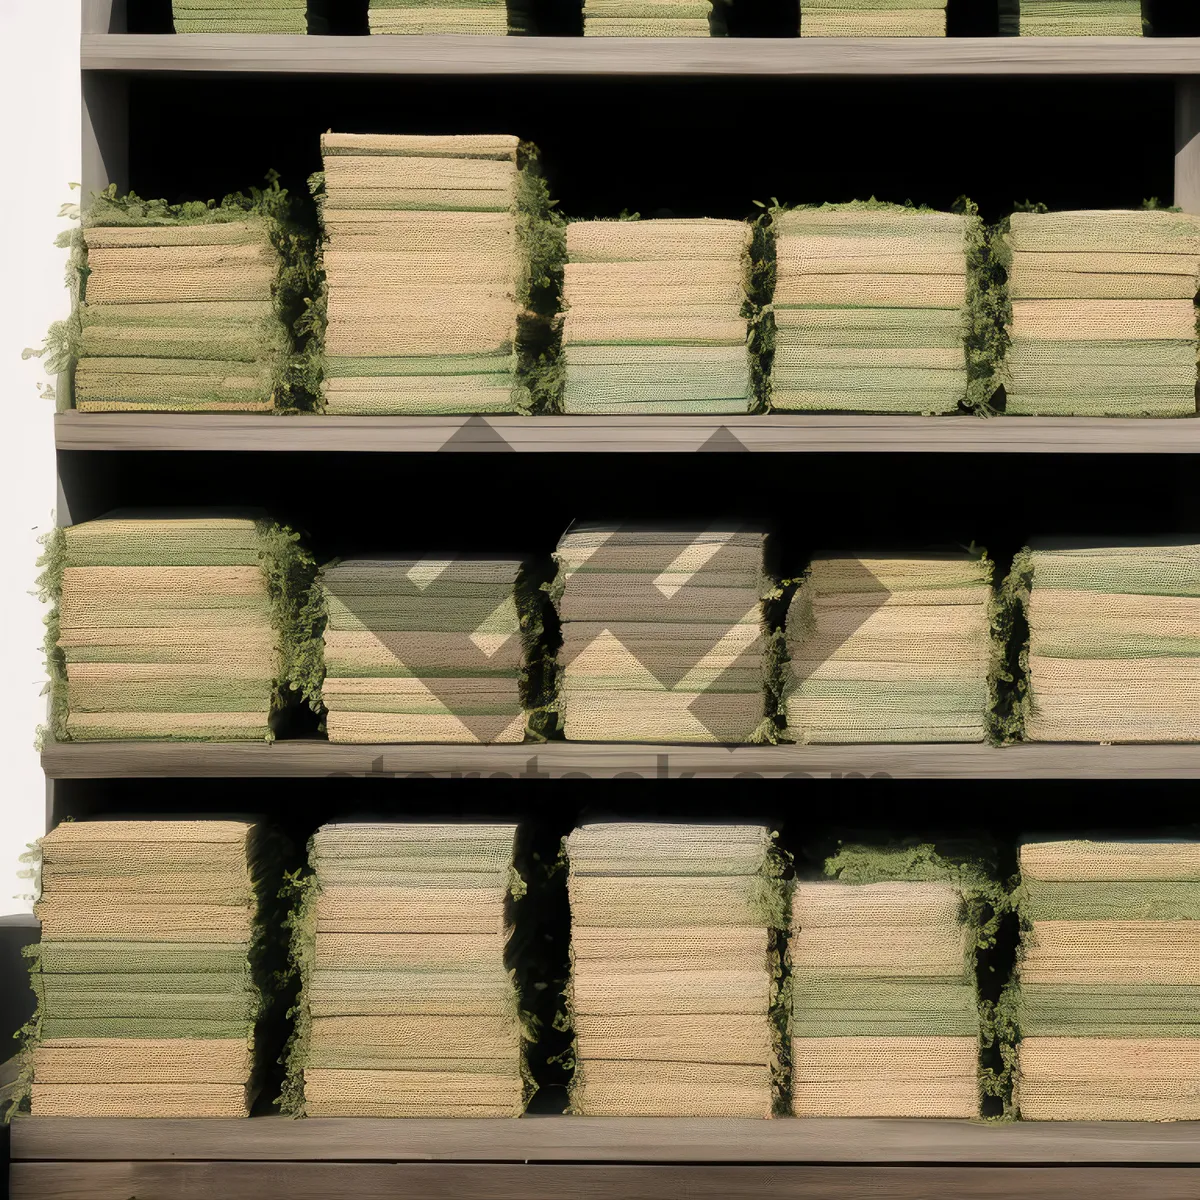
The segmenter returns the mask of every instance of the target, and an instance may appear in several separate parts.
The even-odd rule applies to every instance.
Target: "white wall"
[[[44,719],[43,607],[33,594],[39,535],[53,527],[56,492],[52,421],[54,402],[39,398],[38,385],[49,382],[38,359],[21,361],[23,347],[40,346],[49,323],[68,314],[68,297],[63,285],[66,253],[54,247],[55,236],[69,224],[56,216],[62,204],[80,199],[67,185],[80,180],[79,0],[0,0],[0,143],[6,148],[0,177],[0,220],[5,249],[0,264],[0,622],[6,639],[0,690],[0,916],[28,910],[29,905],[16,897],[29,888],[18,876],[18,858],[28,842],[44,833],[45,786],[34,744],[35,730]]]

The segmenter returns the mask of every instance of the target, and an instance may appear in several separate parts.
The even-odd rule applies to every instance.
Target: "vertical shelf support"
[[[1192,76],[1175,80],[1175,173],[1174,204],[1188,213],[1200,214],[1200,80]]]

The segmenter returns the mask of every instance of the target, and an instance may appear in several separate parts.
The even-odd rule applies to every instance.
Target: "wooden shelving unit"
[[[506,1121],[289,1120],[264,1116],[241,1121],[19,1119],[12,1128],[12,1195],[17,1199],[125,1200],[200,1195],[228,1198],[446,1197],[778,1197],[974,1200],[1028,1197],[1191,1199],[1200,1194],[1200,1127],[1193,1125],[1064,1124],[1003,1126],[941,1121],[801,1121],[599,1120],[552,1116]],[[453,88],[477,79],[499,88],[619,87],[661,79],[665,90],[716,81],[752,96],[757,81],[822,89],[856,81],[902,94],[971,80],[987,86],[1146,86],[1174,96],[1174,128],[1154,132],[1177,205],[1200,213],[1200,39],[681,39],[214,37],[127,34],[123,0],[85,0],[82,52],[84,194],[131,182],[131,161],[148,163],[130,98],[138,87],[238,87],[268,80],[340,99],[360,88]],[[775,469],[800,474],[819,456],[841,455],[848,471],[900,470],[909,454],[1035,456],[1051,476],[1058,456],[1190,455],[1200,452],[1200,421],[772,415],[713,418],[190,416],[64,412],[55,422],[63,494],[84,494],[91,513],[113,496],[136,497],[144,466],[158,454],[210,462],[212,504],[239,488],[245,455],[397,455],[397,474],[434,452],[450,455],[427,471],[469,479],[458,453],[505,453],[551,455],[613,455],[616,471],[639,472],[646,455],[763,453],[796,457]],[[53,814],[55,788],[93,790],[101,810],[118,811],[123,780],[229,781],[285,779],[608,780],[610,796],[627,780],[783,781],[854,780],[885,790],[890,780],[1139,782],[1200,779],[1200,746],[691,746],[551,744],[508,746],[332,745],[315,737],[265,744],[76,743],[47,745],[42,755]],[[686,812],[687,789],[673,788],[669,803]],[[363,509],[386,507],[386,495],[362,497]],[[706,479],[719,479],[721,458],[705,461]],[[1081,800],[1079,827],[1097,823]],[[73,505],[64,498],[59,518],[69,522]],[[464,793],[449,788],[447,812]]]

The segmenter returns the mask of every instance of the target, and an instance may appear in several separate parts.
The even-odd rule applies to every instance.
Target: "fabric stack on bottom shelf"
[[[32,981],[39,1000],[32,1049],[31,1111],[34,1116],[196,1117],[247,1116],[253,1096],[253,1050],[261,997],[251,973],[251,959],[259,951],[255,892],[269,873],[270,854],[260,828],[239,821],[149,821],[64,822],[41,840],[41,898],[34,911],[41,922],[41,940],[33,956]]]
[[[297,632],[291,623],[308,580],[308,558],[291,532],[264,519],[217,514],[170,517],[130,510],[60,530],[50,544],[43,583],[58,601],[50,661],[66,674],[54,687],[53,732],[58,739],[90,740],[105,739],[241,740],[270,738]]]
[[[800,36],[833,37],[946,37],[946,0],[800,0]]]
[[[370,34],[427,35],[482,35],[503,36],[510,31],[510,14],[505,0],[434,0],[433,4],[425,0],[369,0]],[[524,22],[514,24],[513,32],[525,32]]]
[[[1006,412],[1025,415],[1141,416],[1191,416],[1196,412],[1198,338],[1195,297],[1200,288],[1200,217],[1168,210],[1013,213],[1005,240],[1012,308]]]
[[[983,228],[978,216],[934,212],[870,201],[775,212],[773,219],[776,246],[775,347],[771,391],[771,407],[782,410],[953,413],[970,394],[965,337],[972,322],[968,305],[978,301],[978,287],[968,274],[974,248],[983,241]]]
[[[303,34],[307,33],[307,0],[171,0],[174,17],[174,26],[176,34]]]
[[[518,996],[506,959],[509,900],[525,889],[513,866],[515,825],[334,824],[319,829],[309,846],[313,875],[292,923],[293,955],[303,978],[296,1033],[291,1047],[284,1109],[313,1116],[402,1117],[517,1117],[523,1112],[532,1089],[526,1080]]]
[[[445,559],[361,559],[342,561],[323,570],[322,584],[328,620],[324,636],[326,674],[322,688],[329,739],[334,742],[520,742],[526,729],[521,690],[524,650],[523,625],[528,626],[532,602],[522,584],[522,561],[457,556]]]
[[[848,557],[815,559],[789,605],[786,630],[790,661],[787,708],[788,734],[800,743],[983,741],[989,702],[989,669],[991,661],[992,563],[984,558],[930,556],[905,558]]]
[[[507,412],[518,407],[514,349],[519,311],[528,287],[527,254],[518,235],[521,174],[517,166],[518,138],[504,135],[423,136],[418,135],[323,134],[324,190],[319,200],[325,243],[323,257],[328,293],[328,318],[324,348],[324,395],[328,413],[368,415]]]
[[[796,1116],[863,1117],[974,1117],[980,1108],[980,1019],[975,980],[975,948],[983,941],[982,920],[995,920],[993,911],[980,909],[978,900],[986,886],[981,870],[941,858],[928,845],[906,850],[846,847],[824,864],[829,881],[795,883],[791,935],[793,1110]]]
[[[1200,1111],[1200,844],[1169,842],[1062,842],[1025,844],[1020,850],[1022,937],[1017,1016],[1021,1037],[1014,1095],[1022,1118],[1033,1120],[1198,1120]]]
[[[999,0],[999,33],[1004,36],[1143,36],[1146,24],[1143,17],[1143,0]]]
[[[578,828],[567,838],[573,967],[568,996],[576,1039],[576,1066],[570,1094],[572,1111],[581,1115],[770,1117],[773,1111],[778,953],[777,937],[786,919],[781,857],[769,830],[756,826],[601,824]]]
[[[643,221],[584,221],[568,224],[564,292],[563,354],[566,370],[563,407],[567,413],[745,413],[752,399],[745,307],[750,227],[744,221],[655,219]]]
[[[73,401],[80,411],[266,411],[283,406],[284,376],[292,343],[280,310],[283,261],[277,244],[287,197],[272,192],[274,210],[241,197],[230,197],[217,206],[194,203],[175,206],[107,195],[96,197],[84,216],[80,236],[86,256],[86,282],[77,311],[79,325]]]
[[[724,33],[724,0],[664,0],[583,0],[584,36],[641,37],[698,37],[719,36]]]
[[[763,570],[765,534],[736,526],[686,529],[663,526],[575,522],[560,541],[556,554],[560,574],[555,582],[562,628],[560,708],[568,741],[743,742],[753,740],[765,716],[764,649],[761,597],[767,587]]]
[[[1026,612],[1029,627],[1028,690],[1025,736],[1030,741],[1091,742],[1200,742],[1200,545],[1167,544],[1084,548],[1050,547],[1022,551],[1015,561],[1008,587],[1027,597]]]

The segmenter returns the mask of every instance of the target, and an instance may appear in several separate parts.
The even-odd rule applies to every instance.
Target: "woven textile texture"
[[[539,629],[537,591],[531,591],[520,560],[455,556],[414,559],[371,558],[340,561],[324,569],[320,585],[327,619],[323,639],[325,673],[322,691],[331,742],[520,742],[525,733],[523,690],[527,655]]]
[[[565,362],[564,408],[567,413],[735,413],[748,411],[752,395],[745,309],[750,225],[735,220],[655,220],[573,222],[568,225],[564,291],[563,355]]]
[[[800,0],[800,36],[827,37],[946,37],[946,0]]]
[[[1028,690],[1024,706],[1024,736],[1033,741],[1115,742],[1187,742],[1200,740],[1200,546],[1166,542],[1159,544],[1083,547],[1064,545],[1036,547],[1018,555],[1005,590],[1024,607],[1030,632],[1027,652]]]
[[[521,1115],[532,1090],[524,1067],[523,1034],[515,985],[506,961],[510,903],[525,890],[513,866],[514,825],[336,824],[320,828],[309,845],[312,873],[298,889],[298,904],[291,917],[292,957],[302,981],[282,1106],[296,1115],[379,1117],[496,1117]]]
[[[1000,34],[1011,36],[1140,36],[1149,30],[1143,14],[1143,0],[999,0]]]
[[[952,413],[962,404],[985,405],[990,393],[970,361],[969,340],[977,325],[985,321],[986,288],[980,274],[985,232],[978,215],[936,212],[870,201],[775,211],[771,217],[775,241],[774,354],[770,405],[782,411],[859,411],[909,413]]]
[[[293,532],[262,517],[199,512],[179,515],[128,510],[58,531],[48,540],[41,583],[56,605],[48,624],[47,646],[52,685],[52,734],[59,739],[255,740],[273,738],[273,721],[291,699],[289,679],[301,635],[299,612],[314,564]]]
[[[988,675],[991,661],[992,563],[963,555],[956,557],[873,558],[869,557],[815,558],[790,603],[786,628],[789,678],[786,705],[789,735],[799,742],[960,742],[984,740],[989,697]]]
[[[171,0],[175,31],[179,34],[207,34],[218,33],[241,34],[307,34],[307,0]]]
[[[1026,1120],[1194,1120],[1200,1118],[1196,1081],[1200,1055],[1200,844],[1184,842],[1060,842],[1024,844],[1020,853],[1021,942],[1017,984],[1008,995],[1009,1015],[1019,1035],[1015,1099]]]
[[[761,598],[769,585],[763,574],[764,533],[735,525],[702,528],[575,522],[561,539],[555,557],[560,571],[552,587],[562,625],[561,672],[558,703],[566,738],[575,741],[744,742],[759,738],[765,718],[765,644]]]
[[[566,838],[572,945],[572,973],[567,999],[576,1040],[575,1071],[570,1091],[571,1111],[580,1115],[770,1117],[776,1105],[778,1084],[779,941],[787,919],[782,859],[770,831],[760,826],[617,824],[583,825]]]
[[[40,840],[35,858],[42,894],[34,910],[41,923],[41,943],[31,948],[31,978],[39,1005],[28,1038],[25,1065],[33,1116],[213,1117],[247,1115],[255,1088],[254,1063],[255,1029],[265,1001],[253,966],[263,934],[257,894],[270,872],[270,844],[258,827],[239,821],[150,821],[66,822]]]
[[[791,942],[793,1112],[798,1116],[853,1117],[973,1117],[979,1115],[981,1026],[975,964],[977,950],[995,940],[997,885],[978,867],[941,858],[929,845],[906,849],[847,847],[825,862],[826,880],[797,880],[793,896]]]
[[[328,413],[360,415],[511,412],[528,405],[528,391],[517,380],[516,344],[519,318],[530,296],[531,181],[528,167],[518,167],[518,138],[504,135],[400,136],[327,133],[321,138],[325,172],[314,180],[324,233],[323,260],[327,289],[322,389]]]
[[[1196,412],[1197,313],[1194,301],[1200,286],[1200,218],[1168,210],[1013,213],[1001,245],[1009,276],[1011,345],[1005,362],[1008,414],[1155,417],[1189,416]]]

